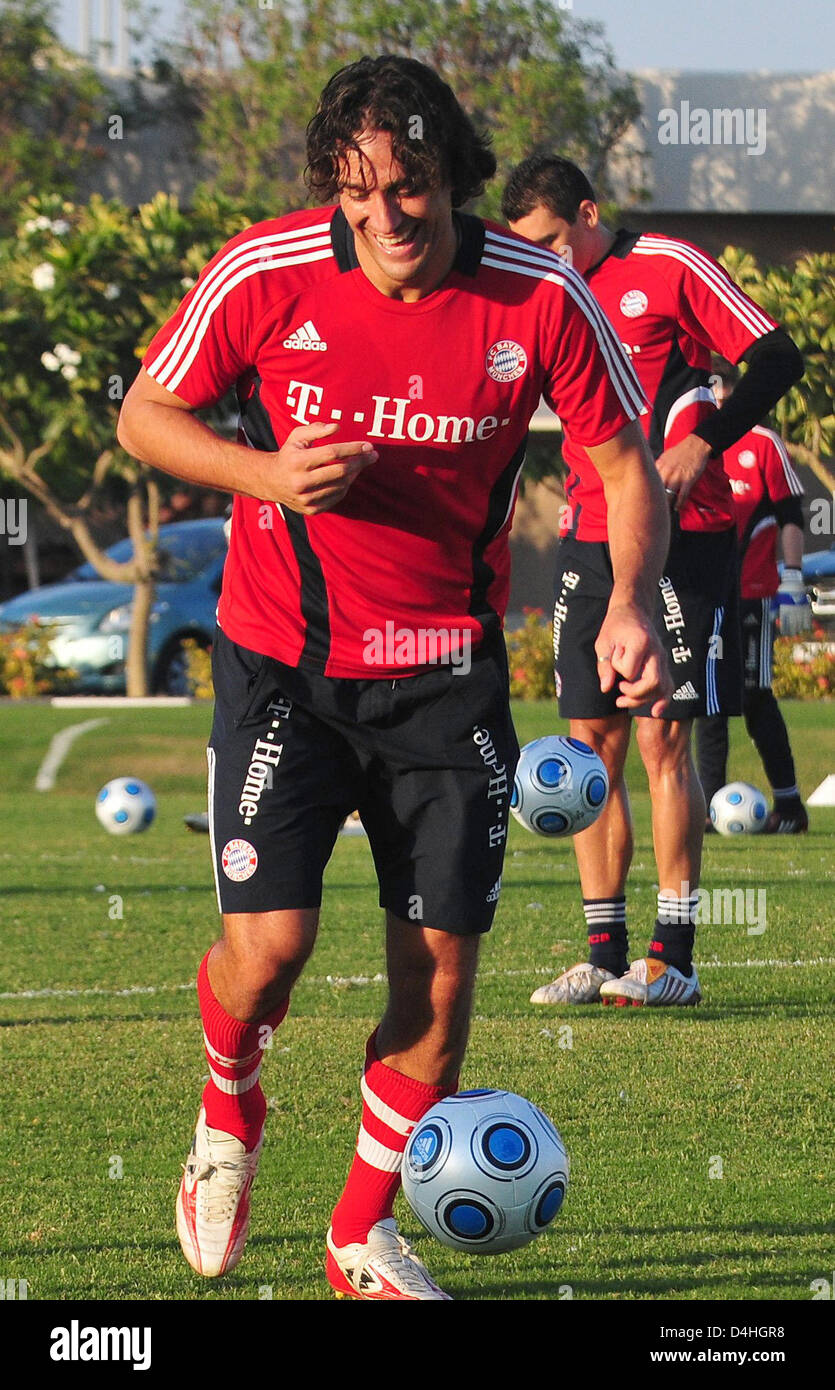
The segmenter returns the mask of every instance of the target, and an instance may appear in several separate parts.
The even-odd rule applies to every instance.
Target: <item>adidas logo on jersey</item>
[[[500,877],[493,886],[487,896],[485,901],[489,903],[498,901],[500,895],[502,878]]]
[[[675,700],[686,700],[699,698],[692,682],[688,681],[675,690],[672,697]]]
[[[327,343],[322,340],[312,321],[308,320],[294,329],[289,337],[284,340],[283,344],[285,348],[301,350],[323,352],[327,350]]]

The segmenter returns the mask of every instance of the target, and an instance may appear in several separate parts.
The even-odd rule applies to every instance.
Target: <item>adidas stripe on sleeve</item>
[[[145,368],[154,380],[196,408],[214,403],[254,364],[255,346],[251,337],[270,302],[265,280],[278,272],[332,258],[329,221],[280,232],[275,229],[278,224],[266,222],[250,228],[226,244],[209,263],[167,324],[155,335],[144,358]]]
[[[727,273],[714,259],[698,248],[686,242],[653,234],[642,234],[631,254],[664,265],[668,283],[677,287],[677,315],[680,324],[693,338],[712,351],[718,352],[736,363],[756,340],[779,326],[736,285]],[[676,274],[668,274],[673,267]]]
[[[754,426],[753,434],[760,437],[762,445],[760,454],[766,486],[772,501],[776,502],[792,496],[800,497],[804,496],[804,488],[800,479],[792,464],[784,443],[778,434],[772,430],[762,426]]]
[[[519,239],[504,236],[489,228],[486,235],[483,264],[558,287],[564,293],[547,303],[551,312],[541,312],[540,325],[543,338],[543,361],[546,368],[544,395],[576,443],[589,448],[612,437],[623,426],[624,418],[635,419],[646,410],[645,395],[614,331],[599,304],[583,280],[557,255]]]

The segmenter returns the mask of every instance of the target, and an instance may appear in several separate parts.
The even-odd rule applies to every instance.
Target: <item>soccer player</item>
[[[589,957],[531,996],[538,1003],[698,1004],[701,994],[692,951],[705,815],[704,797],[690,752],[692,720],[698,715],[739,712],[741,684],[734,511],[720,456],[763,416],[802,372],[802,359],[790,338],[736,286],[716,262],[693,245],[666,236],[609,230],[601,221],[593,189],[581,170],[563,158],[543,154],[526,159],[511,175],[503,199],[503,213],[512,228],[541,247],[569,256],[596,296],[623,342],[652,407],[643,424],[672,510],[672,538],[660,585],[658,616],[676,686],[663,718],[648,718],[649,709],[636,710],[636,737],[649,782],[658,883],[657,918],[647,955],[628,964],[625,887],[633,850],[632,827],[623,773],[633,715],[616,706],[617,685],[602,691],[596,678],[595,630],[611,594],[610,537],[618,519],[582,446],[567,437],[562,452],[568,466],[567,503],[558,558],[554,626],[556,681],[561,715],[570,720],[571,733],[596,749],[609,771],[611,795],[597,823],[574,837],[588,932]],[[717,411],[709,384],[711,348],[735,362],[744,358],[749,368],[735,395]]]
[[[732,490],[741,564],[740,584],[744,674],[742,710],[748,732],[760,755],[775,803],[765,825],[766,833],[798,834],[808,830],[808,815],[800,797],[788,732],[771,686],[774,631],[772,600],[778,592],[790,601],[779,606],[780,630],[793,635],[802,629],[809,614],[808,605],[791,601],[805,598],[802,570],[804,520],[802,509],[803,488],[779,434],[758,424],[722,456]],[[708,808],[716,791],[727,783],[728,721],[724,715],[697,720],[696,737],[699,772]],[[740,374],[732,364],[720,359],[713,367],[714,392],[720,404],[733,390]],[[782,579],[777,575],[776,554],[778,531],[785,564]],[[713,830],[709,818],[704,829]]]
[[[199,966],[198,992],[210,1072],[177,1204],[177,1227],[186,1259],[205,1276],[231,1271],[243,1251],[267,1105],[258,1080],[264,1048],[281,1022],[317,934],[324,868],[345,815],[358,807],[370,841],[385,915],[389,996],[384,1016],[367,1043],[357,1150],[327,1236],[326,1274],[336,1293],[365,1300],[446,1300],[398,1231],[392,1213],[407,1136],[429,1107],[455,1090],[466,1044],[480,935],[490,928],[499,896],[516,745],[501,628],[510,577],[508,539],[528,423],[542,392],[595,464],[619,521],[611,530],[616,585],[597,640],[608,683],[620,673],[625,703],[664,702],[671,688],[650,616],[669,527],[662,488],[636,418],[645,405],[636,379],[593,295],[557,257],[459,210],[495,171],[494,157],[444,82],[416,60],[386,56],[352,63],[329,80],[308,130],[308,183],[325,205],[261,223],[237,235],[212,261],[151,345],[123,407],[118,437],[130,452],[170,473],[236,494],[213,653],[216,705],[209,750],[211,841],[223,935]],[[241,418],[237,443],[217,437],[193,413],[235,387]]]

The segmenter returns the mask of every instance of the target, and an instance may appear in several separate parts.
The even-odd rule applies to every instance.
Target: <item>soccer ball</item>
[[[544,1231],[560,1209],[568,1185],[569,1159],[557,1130],[536,1106],[518,1095],[500,1090],[483,1089],[458,1093],[434,1105],[412,1131],[405,1151],[402,1169],[403,1191],[412,1209],[427,1230],[446,1246],[472,1253],[494,1254],[524,1246]]]
[[[719,789],[712,798],[709,810],[710,819],[717,831],[724,836],[759,833],[763,830],[767,819],[768,807],[764,796],[755,786],[744,782],[732,782]]]
[[[156,800],[149,786],[139,779],[130,777],[122,777],[111,780],[98,793],[95,806],[96,814],[101,824],[111,834],[122,835],[146,830],[154,819],[156,812]]]
[[[511,810],[517,820],[528,829],[539,834],[553,837],[576,834],[592,824],[605,808],[609,789],[608,774],[602,761],[592,748],[580,740],[565,736],[545,736],[524,746],[517,766],[511,800]]]

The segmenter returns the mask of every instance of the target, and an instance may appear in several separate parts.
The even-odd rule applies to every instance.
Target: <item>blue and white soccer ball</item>
[[[139,779],[131,777],[119,777],[108,782],[98,793],[95,806],[97,818],[109,833],[119,835],[134,833],[146,830],[154,820],[156,812],[156,800],[149,786]]]
[[[760,833],[764,829],[768,814],[768,806],[764,795],[753,785],[738,781],[725,785],[716,792],[711,801],[709,811],[710,820],[719,833],[726,836]]]
[[[516,771],[510,809],[517,820],[529,830],[550,837],[573,835],[593,824],[605,807],[609,790],[608,774],[602,761],[589,745],[575,738],[560,735],[543,737],[523,746]]]
[[[524,1246],[545,1230],[561,1208],[569,1179],[569,1159],[559,1134],[544,1114],[530,1101],[507,1091],[486,1089],[461,1092],[434,1105],[413,1130],[406,1148],[402,1166],[403,1190],[411,1208],[427,1230],[446,1246],[472,1253],[494,1254]]]

